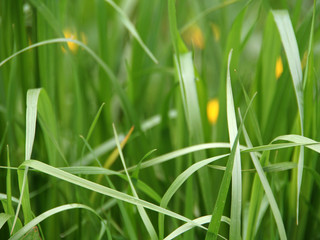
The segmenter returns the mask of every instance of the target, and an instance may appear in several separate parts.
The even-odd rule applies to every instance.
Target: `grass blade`
[[[26,166],[25,167],[29,166],[39,171],[47,174],[76,185],[102,194],[111,197],[130,203],[134,205],[139,205],[157,212],[162,213],[182,221],[188,222],[197,226],[202,227],[195,223],[194,223],[189,219],[171,211],[162,208],[158,206],[148,202],[136,198],[129,195],[107,187],[103,186],[87,180],[71,174],[36,160],[26,160],[20,167]]]
[[[271,188],[259,160],[258,159],[255,154],[251,153],[250,153],[253,163],[256,169],[263,187],[270,205],[273,214],[278,228],[279,236],[280,234],[280,239],[284,240],[287,239],[283,221],[281,215],[280,211],[274,196]],[[243,127],[243,131],[247,145],[252,148],[252,144],[248,135],[246,131],[245,127]]]
[[[195,226],[193,226],[188,223],[186,223],[175,230],[167,236],[164,240],[170,240],[175,238],[187,231],[193,228]],[[193,220],[194,221],[202,225],[205,224],[210,223],[212,216],[213,215],[206,215],[208,216],[203,216]],[[221,221],[226,223],[230,225],[230,219],[224,216],[222,216]],[[224,239],[226,239],[220,235],[218,236]]]
[[[231,216],[230,235],[230,239],[240,239],[241,219],[241,214],[242,192],[242,184],[241,163],[241,159],[240,154],[239,143],[237,143],[232,174],[232,182],[231,205]],[[236,116],[235,112],[233,96],[231,84],[230,69],[230,63],[232,55],[232,49],[229,54],[228,63],[228,68],[226,84],[227,108],[227,117],[229,134],[230,146],[235,144],[236,135],[238,131],[237,128]]]
[[[51,216],[64,211],[72,209],[85,209],[90,211],[96,215],[100,218],[101,222],[105,222],[103,220],[97,212],[93,209],[85,205],[79,204],[74,204],[76,203],[72,204],[68,204],[57,207],[49,210],[41,214],[35,218],[23,227],[15,234],[11,237],[8,239],[13,240],[21,239],[28,231],[29,231],[35,226],[44,220]]]
[[[299,51],[296,39],[294,32],[289,15],[288,10],[273,10],[272,13],[280,34],[281,39],[287,58],[292,78],[298,105],[299,114],[300,118],[300,122],[301,134],[304,135],[304,102],[303,85],[302,72],[300,60]],[[298,166],[297,187],[297,198],[296,219],[298,225],[299,213],[299,203],[301,187],[303,171],[304,163],[304,150],[303,145],[300,149]]]
[[[135,198],[139,199],[138,195],[131,180],[131,178],[129,174],[127,169],[122,151],[122,147],[120,145],[118,137],[115,126],[113,123],[113,129],[116,142],[118,151],[128,180],[131,190],[132,191]],[[151,238],[153,240],[154,240],[158,239],[157,234],[146,212],[144,208],[140,206],[137,206],[139,213]]]

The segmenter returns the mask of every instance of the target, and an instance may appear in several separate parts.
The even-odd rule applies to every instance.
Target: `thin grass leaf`
[[[128,180],[131,190],[132,191],[135,198],[139,199],[138,195],[131,180],[131,178],[127,170],[127,169],[122,151],[122,149],[119,142],[118,137],[115,126],[113,123],[113,129],[116,142],[118,151]],[[151,238],[151,239],[155,240],[158,239],[157,234],[146,212],[144,208],[140,206],[137,206],[138,210],[139,213]]]
[[[296,39],[294,32],[289,15],[288,10],[273,10],[272,13],[274,17],[275,22],[278,28],[283,46],[286,54],[292,78],[296,96],[299,113],[300,121],[301,135],[304,135],[304,102],[303,85],[302,72],[300,60],[299,51]],[[297,200],[296,215],[296,219],[297,225],[299,218],[299,203],[301,187],[303,171],[304,163],[304,150],[303,145],[300,149],[298,166],[297,187]]]
[[[237,144],[239,140],[241,132],[242,132],[242,127],[246,118],[248,112],[255,96],[255,94],[249,104],[244,116],[243,120],[240,125],[231,152],[229,156],[225,172],[220,186],[218,195],[214,208],[212,216],[213,216],[209,225],[208,231],[206,235],[206,240],[212,240],[217,238],[220,226],[222,214],[224,209],[228,192],[231,179],[232,175],[234,160],[237,148]],[[230,62],[230,57],[229,59],[228,64],[229,66]]]
[[[188,223],[185,224],[176,229],[165,238],[163,239],[166,240],[170,240],[175,238],[181,235],[185,232],[193,228],[193,226]],[[206,215],[208,216],[203,216],[193,220],[194,221],[202,225],[209,223],[210,223],[212,216],[213,215]],[[221,221],[227,223],[229,226],[231,221],[230,218],[223,216],[222,215]],[[220,235],[218,235],[220,238],[227,239]]]
[[[7,194],[1,193],[0,194],[0,200],[7,200],[8,198]],[[18,204],[19,200],[18,198],[12,197],[11,198],[12,202],[16,204]]]
[[[105,222],[103,220],[97,212],[93,209],[85,205],[81,204],[77,204],[73,203],[75,204],[68,204],[57,207],[49,210],[41,214],[28,223],[23,227],[15,234],[11,237],[10,236],[9,240],[15,240],[20,239],[35,226],[37,225],[44,220],[51,216],[64,211],[74,209],[85,209],[93,213],[100,218],[101,222]]]
[[[102,111],[105,104],[106,103],[102,103],[92,123],[93,124],[91,124],[86,137],[86,139],[88,142],[96,125],[100,116]]]
[[[4,213],[0,213],[0,230],[6,222],[11,218],[15,216],[13,215],[12,215]]]
[[[215,161],[223,158],[229,156],[229,154],[224,154],[226,155],[217,156],[203,160],[199,161],[192,165],[179,175],[170,186],[167,190],[163,197],[162,197],[160,205],[161,207],[165,208],[167,207],[170,200],[177,191],[185,181],[187,181],[193,173],[197,171],[203,167]],[[163,214],[159,214],[159,218],[158,219],[160,232],[164,232],[164,216]]]
[[[256,169],[263,187],[270,205],[273,214],[276,222],[280,238],[280,239],[284,240],[287,239],[286,233],[284,225],[279,208],[276,201],[271,188],[258,158],[252,153],[250,153],[254,165]],[[248,135],[246,131],[245,127],[243,127],[243,131],[247,145],[252,148],[252,144]]]
[[[234,161],[234,164],[232,172],[232,182],[231,205],[231,216],[230,235],[230,239],[240,239],[241,219],[241,214],[242,192],[242,184],[241,163],[241,159],[240,154],[239,143],[237,143]],[[228,64],[228,68],[226,84],[227,108],[227,116],[229,135],[230,146],[235,144],[234,140],[235,141],[238,130],[237,129],[237,124],[233,96],[231,84],[230,69],[230,63],[232,55],[232,49],[229,54]]]
[[[34,89],[27,92],[27,102],[26,125],[26,133],[25,156],[25,160],[31,158],[31,156],[34,140],[36,128],[37,110],[38,101],[41,89]],[[13,233],[15,226],[19,213],[21,204],[24,212],[25,224],[32,220],[33,216],[32,217],[29,196],[29,192],[27,184],[27,180],[28,166],[22,173],[18,171],[19,177],[20,197],[15,216],[12,229],[11,230],[11,234]],[[23,178],[21,177],[23,173]]]
[[[36,160],[26,160],[20,167],[28,166],[33,168],[39,171],[68,182],[99,193],[126,202],[136,205],[142,206],[149,209],[157,212],[162,213],[185,222],[188,222],[202,228],[202,227],[195,223],[194,223],[189,219],[171,211],[162,208],[158,206],[143,200],[136,198],[124,193],[118,191],[95,183],[79,177],[63,171],[59,169],[46,164]]]
[[[134,26],[131,22],[127,15],[124,13],[122,9],[118,6],[111,0],[104,0],[108,3],[119,13],[121,21],[122,21],[124,25],[127,29],[137,41],[143,49],[152,60],[153,62],[157,64],[158,62],[158,61],[149,49],[145,44],[141,38],[139,34]]]

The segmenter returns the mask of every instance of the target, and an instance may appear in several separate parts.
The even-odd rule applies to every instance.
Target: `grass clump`
[[[0,176],[3,183],[0,187],[0,239],[174,239],[318,239],[320,187],[319,162],[320,145],[319,90],[319,3],[315,1],[292,1],[234,0],[215,4],[209,1],[126,1],[99,0],[77,2],[32,0],[14,2],[5,0],[0,2],[0,155],[1,161]]]

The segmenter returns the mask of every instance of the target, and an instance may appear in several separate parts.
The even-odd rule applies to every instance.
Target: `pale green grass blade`
[[[7,200],[8,198],[7,194],[0,193],[0,200]],[[11,199],[13,203],[18,204],[19,200],[19,199],[12,196]]]
[[[76,185],[102,194],[126,202],[130,203],[134,205],[139,205],[157,212],[162,213],[185,222],[188,222],[197,226],[202,227],[195,223],[194,223],[189,219],[171,211],[162,208],[158,206],[143,200],[133,197],[129,195],[107,187],[103,186],[87,180],[71,174],[63,171],[59,169],[46,164],[39,161],[33,160],[26,160],[20,167],[28,166],[33,168],[39,171],[60,179]]]
[[[270,165],[263,167],[263,171],[266,172],[278,172],[282,171],[291,170],[297,167],[297,164],[293,162],[283,162],[279,163],[271,164]],[[218,170],[226,171],[226,167],[215,165],[208,165],[208,167]],[[242,169],[242,172],[248,173],[252,173],[257,171],[254,169]]]
[[[318,143],[309,144],[302,142],[299,142],[295,143],[283,143],[273,144],[265,145],[249,148],[244,149],[242,152],[256,152],[265,151],[276,150],[286,148],[301,146],[310,146],[320,144],[317,142]]]
[[[64,211],[74,209],[85,209],[93,213],[100,218],[100,219],[103,223],[103,220],[97,212],[93,209],[85,205],[79,204],[74,204],[68,204],[57,207],[49,210],[41,214],[28,223],[23,227],[15,234],[11,237],[8,239],[13,240],[20,239],[29,231],[35,226],[37,225],[44,220],[51,216]]]
[[[284,240],[287,239],[285,228],[279,208],[274,196],[271,188],[259,160],[254,153],[250,153],[254,165],[256,169],[263,187],[267,197],[273,214],[276,222],[280,238],[280,239]],[[243,131],[247,145],[252,148],[252,144],[248,135],[246,131],[245,127],[243,127]]]
[[[220,186],[218,195],[214,208],[212,216],[213,216],[209,225],[208,231],[206,235],[206,240],[210,240],[215,239],[217,238],[220,226],[222,214],[224,209],[231,179],[234,161],[235,156],[237,148],[237,144],[239,140],[241,132],[242,132],[242,127],[246,118],[248,112],[252,104],[255,95],[254,95],[248,106],[243,119],[239,127],[239,131],[238,131],[227,163],[225,172]]]
[[[131,178],[128,172],[120,144],[119,141],[115,126],[113,123],[113,129],[116,142],[120,157],[122,163],[128,180],[131,190],[132,191],[135,198],[139,199],[138,195],[131,180]],[[154,240],[158,239],[157,234],[146,212],[144,208],[140,206],[137,206],[138,210],[139,213],[151,238],[153,240]]]
[[[288,10],[273,10],[272,13],[279,31],[281,39],[287,58],[292,78],[296,96],[300,119],[301,135],[304,135],[304,102],[303,85],[302,72],[300,60],[299,51],[296,39],[294,32],[289,15]],[[297,195],[296,220],[298,225],[299,215],[299,203],[301,187],[303,171],[304,163],[304,148],[301,146],[300,150],[298,166],[297,187]]]
[[[274,139],[273,142],[275,141],[282,140],[291,142],[299,144],[304,145],[310,149],[316,152],[320,153],[320,143],[309,138],[302,136],[293,134],[291,135],[286,135],[280,136]]]
[[[8,214],[4,213],[0,213],[0,230],[6,222],[11,218],[15,216]]]
[[[230,235],[230,239],[240,239],[241,233],[240,234],[241,228],[241,215],[242,193],[242,186],[241,163],[241,159],[240,154],[239,143],[238,141],[236,148],[233,170],[232,171],[232,182],[231,205],[231,216]],[[232,55],[232,49],[229,54],[228,61],[228,68],[226,84],[227,108],[227,117],[229,134],[229,138],[230,144],[234,145],[237,133],[238,132],[237,127],[236,115],[235,112],[233,96],[231,84],[230,69],[230,63]]]
[[[128,17],[119,6],[114,3],[114,1],[110,0],[104,0],[108,3],[119,13],[121,21],[122,21],[124,25],[132,35],[138,42],[140,45],[151,59],[152,59],[153,62],[157,64],[158,62],[158,61],[149,49],[145,44],[141,38],[139,34],[134,26]]]
[[[170,186],[167,190],[163,197],[162,197],[160,205],[161,207],[165,208],[167,207],[169,202],[172,197],[186,180],[188,180],[191,175],[203,167],[215,161],[223,158],[229,156],[229,154],[224,154],[226,155],[217,156],[203,160],[197,162],[191,166],[179,175]],[[159,226],[160,232],[163,232],[164,228],[164,215],[160,213],[159,218]]]
[[[170,240],[175,238],[187,231],[193,228],[195,226],[193,226],[188,223],[186,223],[175,230],[167,236],[164,240]],[[203,216],[193,220],[194,221],[202,225],[205,224],[209,223],[211,220],[212,215],[206,215],[208,216]],[[230,219],[224,216],[222,216],[221,221],[226,223],[230,225]],[[226,239],[220,235],[218,236],[221,238]]]
[[[41,89],[35,89],[27,92],[27,102],[26,125],[26,132],[25,155],[25,160],[31,158],[31,156],[34,140],[36,128],[37,110],[38,101]],[[27,185],[27,179],[28,167],[26,167],[22,174],[23,174],[23,179],[20,171],[19,173],[18,171],[19,177],[20,196],[12,229],[11,230],[11,234],[13,233],[15,226],[16,221],[17,221],[21,205],[22,204],[24,214],[25,224],[32,220],[32,217],[29,197],[29,193]]]
[[[101,175],[99,174],[108,175],[120,175],[120,173],[119,172],[108,169],[102,168],[103,167],[85,166],[73,166],[71,167],[63,167],[58,169],[60,169],[67,172],[72,174],[95,175]]]

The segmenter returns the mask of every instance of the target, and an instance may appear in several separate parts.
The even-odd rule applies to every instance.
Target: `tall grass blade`
[[[34,140],[36,128],[37,110],[37,106],[40,93],[41,89],[36,89],[28,91],[27,96],[27,102],[26,125],[26,133],[25,156],[25,160],[30,159],[32,151]],[[13,233],[15,226],[19,213],[21,205],[22,204],[25,220],[25,224],[32,220],[31,210],[29,197],[28,195],[29,191],[27,186],[27,179],[28,167],[26,167],[24,171],[19,175],[20,196],[12,229],[11,234]],[[23,173],[23,180],[21,177]]]
[[[129,173],[128,173],[121,147],[119,141],[115,126],[113,123],[113,129],[117,147],[120,157],[122,163],[128,180],[131,190],[132,191],[135,198],[139,199],[138,195],[132,182]],[[139,213],[151,238],[153,240],[154,240],[158,239],[157,234],[146,212],[144,208],[140,206],[137,206]]]
[[[241,159],[240,154],[239,143],[237,143],[234,161],[232,176],[232,182],[231,205],[231,216],[230,235],[230,239],[240,239],[241,219],[242,190],[242,184],[241,163]],[[232,55],[232,49],[229,54],[228,61],[228,68],[226,84],[227,108],[227,117],[229,134],[229,138],[230,144],[234,145],[237,133],[238,132],[237,127],[236,115],[235,112],[233,96],[231,84],[230,69],[230,63]]]
[[[294,32],[289,15],[288,10],[273,10],[272,13],[280,34],[281,39],[287,58],[292,78],[298,105],[300,120],[301,135],[304,135],[304,102],[303,85],[302,72],[300,60],[299,51],[296,39]],[[299,218],[299,203],[301,187],[303,171],[304,163],[304,149],[302,146],[300,149],[298,166],[297,187],[297,196],[296,217],[297,225]]]
[[[286,233],[284,225],[279,208],[272,191],[266,176],[262,167],[259,160],[254,153],[250,153],[253,163],[256,169],[263,187],[270,205],[273,214],[276,222],[280,238],[280,239],[284,240],[287,239]],[[248,147],[252,147],[252,143],[251,142],[248,134],[245,128],[246,127],[243,127],[243,131],[246,142],[248,146]]]
[[[222,214],[224,209],[231,179],[232,175],[234,161],[239,140],[242,129],[242,127],[246,118],[248,111],[250,108],[255,95],[254,96],[250,102],[244,116],[243,120],[240,125],[230,154],[228,160],[225,172],[220,186],[218,195],[214,209],[212,215],[213,216],[209,225],[208,231],[206,235],[206,240],[212,240],[217,238],[220,226]],[[230,51],[228,63],[228,70],[229,72],[230,63],[230,59],[232,51]]]

